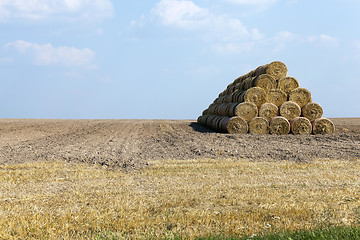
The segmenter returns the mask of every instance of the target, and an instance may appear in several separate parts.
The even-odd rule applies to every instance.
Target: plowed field
[[[71,162],[80,162],[93,163],[129,169],[146,166],[148,161],[163,159],[199,159],[210,158],[217,159],[222,158],[249,159],[253,161],[263,160],[292,161],[310,161],[314,159],[360,159],[360,118],[348,118],[346,119],[332,119],[336,126],[336,133],[331,135],[310,135],[302,136],[288,135],[284,136],[264,135],[235,135],[218,133],[199,125],[194,120],[36,120],[0,119],[0,164],[13,163],[21,163],[31,161],[40,161],[63,160]]]

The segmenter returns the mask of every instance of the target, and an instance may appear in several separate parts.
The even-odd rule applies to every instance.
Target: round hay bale
[[[236,89],[232,95],[232,101],[230,102],[237,102],[237,97],[238,99],[239,92],[241,92],[241,90],[240,89]]]
[[[202,124],[203,122],[204,116],[202,115],[201,117],[200,115],[197,119],[197,123]]]
[[[290,130],[290,125],[289,121],[285,118],[280,116],[277,116],[271,120],[269,125],[270,133],[274,135],[284,135],[289,134]]]
[[[239,102],[237,103],[242,102],[243,102],[242,97],[243,94],[245,94],[245,90],[240,90],[236,91],[233,95],[233,102]]]
[[[279,111],[281,116],[285,117],[289,121],[295,118],[300,116],[301,114],[301,110],[300,106],[296,103],[291,101],[288,101],[284,103],[280,106],[280,111]]]
[[[198,123],[202,123],[200,124],[207,126],[207,119],[208,119],[210,115],[204,115],[201,120],[202,121]]]
[[[253,87],[241,93],[237,99],[240,102],[250,102],[254,103],[257,107],[259,107],[267,101],[267,95],[264,89],[263,89],[259,87]]]
[[[233,92],[232,94],[231,92],[228,96],[227,94],[224,100],[224,103],[231,103],[232,101]]]
[[[213,103],[209,105],[208,109],[207,114],[213,114],[214,109],[217,104]]]
[[[264,118],[260,117],[256,117],[251,120],[249,124],[249,132],[253,134],[268,134],[269,132],[269,122]]]
[[[294,135],[298,135],[311,134],[312,132],[312,125],[310,121],[307,118],[303,117],[298,117],[290,121],[290,124],[291,130]]]
[[[221,117],[216,115],[213,115],[213,117],[211,119],[210,127],[216,131],[219,131],[218,124],[219,126],[219,122],[221,119]]]
[[[287,94],[290,94],[291,91],[299,87],[299,83],[298,82],[294,77],[284,77],[280,79],[279,78],[277,88],[283,91]]]
[[[231,117],[236,116],[236,112],[235,114],[236,110],[236,107],[240,104],[236,102],[237,103],[231,103],[229,109],[229,115],[227,115]]]
[[[241,88],[245,90],[249,89],[249,88],[253,87],[252,84],[253,80],[254,82],[255,77],[250,77],[246,79],[242,82]]]
[[[316,119],[316,120],[312,122],[313,132],[315,134],[330,134],[334,133],[335,129],[335,126],[332,121],[326,118],[319,118],[321,119]]]
[[[227,132],[231,134],[246,134],[248,131],[248,124],[243,118],[236,116],[231,118],[230,119],[227,125]]]
[[[227,114],[226,109],[228,104],[227,103],[223,103],[221,104],[220,104],[218,108],[218,112],[217,114],[221,116],[226,116]]]
[[[215,115],[207,115],[205,119],[204,120],[204,125],[205,125],[210,128],[211,128],[211,123]]]
[[[230,120],[230,117],[222,117],[221,121],[219,123],[219,130],[222,132],[227,132],[227,126]]]
[[[209,114],[209,109],[205,109],[202,113],[203,116]]]
[[[283,91],[279,89],[271,89],[267,94],[268,102],[271,103],[275,104],[278,107],[282,105],[283,103],[287,101],[287,99],[288,95]]]
[[[234,115],[242,118],[247,122],[251,121],[254,118],[258,116],[258,108],[254,103],[250,102],[244,102],[237,105],[234,110]]]
[[[310,91],[304,88],[297,88],[293,90],[292,90],[289,95],[289,101],[292,101],[297,103],[301,108],[305,106],[307,103],[311,102],[311,95]]]
[[[262,74],[268,74],[274,77],[276,81],[277,80],[280,79],[286,76],[288,71],[286,65],[283,63],[279,61],[276,61],[271,63],[257,68],[256,71],[255,75],[258,76]]]
[[[245,75],[243,75],[234,80],[234,82],[232,83],[236,84],[241,83],[244,79],[248,77],[246,73]]]
[[[309,119],[310,122],[312,122],[317,119],[321,118],[323,114],[323,110],[321,106],[317,103],[311,102],[307,104],[302,108],[302,115],[308,119]]]
[[[215,99],[213,103],[218,104],[219,104],[223,103],[225,98],[226,98],[226,95],[219,97]]]
[[[250,87],[247,87],[247,89],[251,87],[255,87],[259,87],[265,90],[266,94],[267,93],[272,89],[275,89],[277,85],[277,83],[276,81],[271,75],[267,74],[264,74],[252,79],[249,84],[250,84]]]
[[[279,110],[277,106],[275,104],[271,103],[266,103],[262,105],[259,110],[259,117],[261,117],[269,121],[275,117],[278,116],[279,112]]]

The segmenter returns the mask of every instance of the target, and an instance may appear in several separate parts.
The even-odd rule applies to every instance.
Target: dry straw
[[[302,108],[302,115],[310,120],[310,122],[312,122],[317,119],[321,118],[323,114],[323,110],[321,106],[317,103],[312,102],[307,104]]]
[[[262,74],[268,74],[272,76],[277,80],[286,76],[288,71],[286,65],[283,63],[279,61],[276,61],[269,64],[262,66],[258,67],[255,71],[255,75],[258,76]]]
[[[287,94],[290,94],[291,91],[299,87],[299,84],[297,80],[293,77],[284,77],[279,80],[278,79],[278,83],[277,88],[283,91]]]
[[[292,133],[295,135],[311,134],[312,132],[312,125],[310,121],[307,118],[303,117],[298,117],[292,120],[291,120],[290,124]]]
[[[271,89],[267,94],[267,98],[269,103],[272,103],[279,107],[280,106],[285,102],[287,101],[287,94],[283,91],[279,89]]]
[[[291,120],[295,118],[300,116],[301,114],[301,110],[300,106],[296,103],[291,101],[288,101],[284,103],[280,106],[280,111],[279,111],[281,116],[286,118],[286,119],[290,121]]]
[[[266,92],[268,92],[272,89],[275,89],[277,84],[276,80],[271,75],[267,74],[263,74],[255,78],[252,82],[251,87],[259,87],[263,88]]]
[[[334,133],[335,129],[333,122],[326,118],[319,118],[321,119],[316,119],[316,120],[312,122],[313,132],[315,134],[330,134]]]
[[[257,106],[253,103],[249,102],[244,102],[237,105],[233,114],[242,118],[246,121],[248,122],[252,119],[258,116],[258,110]]]
[[[215,114],[222,116],[228,116],[228,112],[227,111],[229,103],[224,103],[220,104],[217,110],[217,113]]]
[[[248,131],[248,125],[246,121],[243,118],[237,116],[230,118],[230,119],[228,123],[226,129],[227,127],[227,132],[231,134],[246,134]]]
[[[261,117],[269,121],[275,117],[278,116],[279,109],[278,108],[275,104],[271,103],[266,103],[262,105],[259,110],[259,117]]]
[[[270,121],[269,130],[270,128],[270,133],[276,135],[282,135],[289,134],[290,130],[290,125],[289,121],[285,118],[280,116],[278,116],[274,118]]]
[[[227,132],[227,126],[230,120],[230,117],[225,117],[227,116],[223,117],[222,117],[219,123],[218,128],[219,126],[219,131],[222,132]]]
[[[259,87],[254,87],[240,93],[237,98],[238,102],[250,102],[254,103],[257,107],[259,107],[267,101],[267,95],[264,89],[263,89]]]
[[[311,102],[311,95],[310,91],[304,88],[297,88],[293,90],[292,90],[289,95],[289,101],[292,101],[297,103],[301,108],[303,107],[310,102]]]
[[[269,132],[269,122],[264,118],[260,117],[256,117],[251,120],[249,124],[249,132],[253,134],[268,134]]]

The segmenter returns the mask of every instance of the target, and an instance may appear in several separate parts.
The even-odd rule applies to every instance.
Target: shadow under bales
[[[192,127],[192,129],[198,132],[205,133],[214,133],[215,131],[198,123],[197,122],[193,122],[188,126]]]

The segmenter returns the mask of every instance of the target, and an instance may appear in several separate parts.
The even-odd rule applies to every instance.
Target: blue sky
[[[356,0],[195,0],[149,0],[145,1],[73,0],[0,0],[0,80],[2,92],[0,96],[0,118],[119,119],[123,118],[156,119],[196,119],[227,85],[236,78],[261,65],[277,60],[283,61],[289,68],[288,75],[296,77],[301,86],[311,90],[313,101],[322,104],[325,117],[360,117],[359,95],[360,83],[360,32],[358,28],[360,21],[360,1]]]

